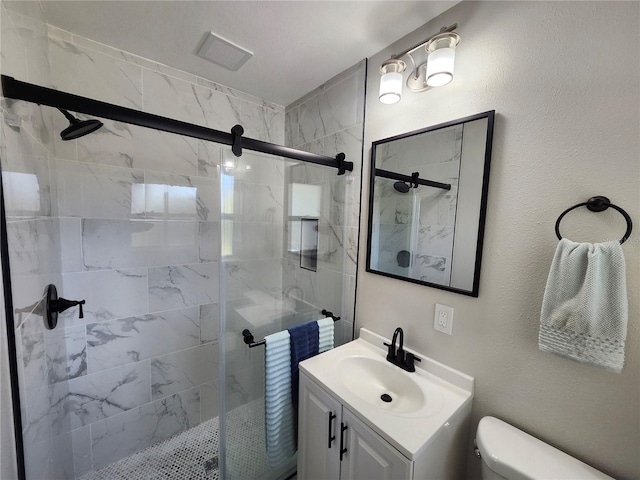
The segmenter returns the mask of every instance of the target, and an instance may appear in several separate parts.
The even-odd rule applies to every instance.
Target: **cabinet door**
[[[412,473],[412,463],[392,446],[371,429],[353,415],[347,408],[343,408],[342,417],[342,422],[348,427],[344,434],[345,436],[344,442],[347,450],[343,457],[341,468],[340,480],[410,480]]]
[[[339,450],[341,413],[342,407],[340,403],[315,384],[301,370],[300,375],[300,385],[298,421],[298,466],[297,479],[302,480],[337,480],[340,475],[340,461]]]

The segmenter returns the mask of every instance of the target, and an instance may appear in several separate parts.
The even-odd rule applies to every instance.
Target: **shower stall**
[[[364,61],[326,88],[282,110],[204,83],[184,85],[180,78],[142,69],[145,99],[133,100],[126,90],[131,62],[116,65],[123,78],[106,78],[113,83],[122,82],[115,97],[92,86],[67,83],[75,95],[65,96],[39,85],[66,85],[53,61],[69,57],[61,71],[91,55],[94,68],[114,68],[115,59],[68,43],[50,33],[29,37],[16,27],[16,37],[46,43],[52,64],[29,84],[5,79],[0,157],[2,170],[2,252],[6,329],[3,347],[9,357],[19,478],[27,479],[203,478],[250,479],[283,479],[295,472],[295,456],[272,466],[266,457],[264,418],[264,348],[249,348],[241,333],[248,329],[257,341],[269,334],[323,317],[322,309],[342,318],[334,324],[336,345],[352,338],[362,142],[362,113],[312,139],[306,134],[314,106],[353,91],[354,113],[364,106]],[[46,328],[48,285],[56,285],[59,296],[86,303],[61,311],[54,329]],[[155,88],[161,98],[169,81],[178,107],[152,103]],[[19,68],[8,68],[3,55],[2,71],[19,77]],[[34,25],[15,12],[10,17],[32,29]],[[74,124],[92,131],[75,138]],[[65,110],[76,120],[89,123],[78,125],[53,107]],[[245,126],[246,136],[237,128],[226,134],[235,123]],[[204,116],[190,110],[197,103]],[[72,140],[58,138],[63,129]]]

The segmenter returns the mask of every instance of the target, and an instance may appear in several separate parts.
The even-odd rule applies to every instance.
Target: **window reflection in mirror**
[[[473,296],[478,296],[479,278],[494,115],[491,111],[463,119],[374,142],[372,150],[372,176],[370,198],[367,271]],[[405,182],[383,176],[389,172],[409,177],[417,171],[420,179],[450,185],[450,189],[411,184],[410,178]],[[384,170],[375,175],[376,170]]]

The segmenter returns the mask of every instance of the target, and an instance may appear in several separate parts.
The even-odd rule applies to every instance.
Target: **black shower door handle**
[[[335,435],[336,434],[332,435],[332,427],[333,421],[336,417],[336,415],[332,412],[328,412],[330,413],[328,423],[328,447],[330,450],[332,442],[336,439]]]
[[[341,427],[340,448],[340,461],[344,460],[343,459],[343,455],[347,452],[347,448],[345,446],[344,448],[345,441],[344,434],[348,428],[348,426],[341,422]]]

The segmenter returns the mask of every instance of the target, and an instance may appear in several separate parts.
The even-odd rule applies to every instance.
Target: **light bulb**
[[[380,82],[379,99],[381,103],[388,104],[392,104],[396,103],[401,99],[403,78],[402,73],[390,72],[381,76]]]

